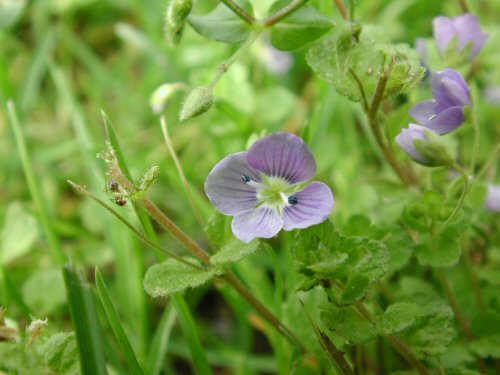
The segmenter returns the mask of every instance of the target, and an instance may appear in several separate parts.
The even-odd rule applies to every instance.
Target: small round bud
[[[210,109],[213,105],[213,93],[211,88],[205,87],[198,87],[191,92],[187,97],[181,110],[180,116],[180,120],[183,121],[195,117],[204,113]]]
[[[192,7],[192,0],[172,0],[168,3],[165,22],[166,22],[165,29],[168,41],[173,45],[177,45],[180,40],[186,19],[189,15],[191,11]]]

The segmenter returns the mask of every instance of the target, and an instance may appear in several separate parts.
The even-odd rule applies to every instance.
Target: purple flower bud
[[[451,69],[446,69],[442,71],[435,73],[432,80],[432,88],[434,99],[422,102],[418,104],[410,110],[410,114],[422,125],[434,131],[439,134],[446,134],[458,128],[465,120],[465,111],[467,107],[472,105],[470,94],[470,89],[462,76],[458,71]]]
[[[457,52],[461,52],[469,45],[471,45],[471,52],[469,58],[472,59],[479,53],[488,39],[489,35],[482,30],[477,17],[469,13],[468,13],[452,18],[442,16],[436,17],[433,21],[434,35],[439,50],[442,55],[446,53],[453,42],[454,38],[457,38]]]
[[[486,202],[486,206],[490,211],[495,212],[500,212],[500,185],[489,184],[488,189],[488,193]]]
[[[439,135],[431,130],[422,126],[410,123],[408,128],[401,131],[395,139],[396,143],[414,160],[419,163],[426,166],[440,166],[451,165],[453,162],[453,158],[451,157],[445,144],[442,143]]]
[[[275,236],[281,229],[289,230],[308,227],[322,222],[327,219],[333,207],[334,200],[332,192],[326,184],[319,182],[313,182],[304,187],[304,183],[316,174],[316,162],[308,146],[298,137],[290,133],[277,133],[262,138],[254,143],[247,152],[240,152],[228,156],[218,163],[209,174],[205,183],[205,192],[212,203],[222,214],[234,216],[231,228],[235,236],[246,243],[258,237],[267,238]]]

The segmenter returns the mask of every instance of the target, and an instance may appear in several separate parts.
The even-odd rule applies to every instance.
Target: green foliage
[[[192,28],[200,34],[207,38],[227,43],[238,43],[247,39],[251,31],[251,27],[224,4],[220,2],[214,10],[207,14],[202,16],[199,16],[191,14],[187,19]],[[235,0],[241,7],[250,13],[252,13],[252,4],[247,0]]]
[[[237,262],[246,257],[252,254],[260,248],[262,247],[260,241],[256,240],[252,241],[249,243],[245,243],[239,240],[235,239],[226,244],[214,255],[210,258],[213,265],[228,265]]]
[[[339,283],[345,286],[339,294],[330,294],[331,298],[337,295],[337,304],[350,304],[360,299],[365,295],[369,288],[373,284],[389,270],[389,252],[383,243],[364,237],[346,237],[339,234],[329,220],[324,223],[308,228],[296,234],[292,248],[297,262],[298,270],[310,279],[307,289],[317,285],[328,287],[333,286],[329,283]]]
[[[424,266],[441,267],[449,267],[455,265],[458,261],[460,257],[462,249],[459,240],[460,235],[463,231],[463,225],[454,225],[445,229],[437,238],[429,235],[424,235],[421,240],[421,244],[416,247],[416,257],[420,264]]]
[[[272,45],[278,49],[287,51],[297,49],[319,38],[331,29],[333,25],[329,18],[311,6],[306,4],[290,15],[272,27],[270,33],[270,38]],[[288,0],[278,0],[270,7],[270,14],[273,14],[277,11],[290,3]]]
[[[150,267],[146,272],[144,279],[144,287],[147,293],[153,297],[167,297],[172,294],[182,292],[189,288],[194,288],[203,285],[214,277],[219,272],[215,269],[205,269],[198,264],[195,259],[185,258],[190,262],[200,267],[190,266],[173,259],[169,259],[161,263],[156,264]]]
[[[327,309],[321,312],[321,318],[326,327],[346,339],[350,345],[365,343],[374,339],[377,333],[375,325],[368,321],[352,306],[339,308],[332,305]]]
[[[420,313],[420,309],[415,303],[405,302],[398,302],[388,306],[383,314],[378,317],[377,326],[380,333],[384,335],[394,335],[406,330],[414,325]]]
[[[480,313],[475,316],[471,323],[471,333],[475,336],[475,340],[470,345],[471,351],[482,357],[487,357],[500,358],[500,313],[496,312],[483,312],[485,313]]]
[[[26,212],[19,202],[13,202],[8,206],[4,220],[4,225],[0,235],[0,264],[7,264],[23,256],[29,252],[40,235],[40,231],[36,220],[33,216]]]
[[[362,31],[359,25],[346,22],[338,27],[331,35],[310,48],[307,55],[307,62],[319,77],[333,86],[340,95],[346,96],[350,100],[356,102],[363,100],[363,91],[369,103],[374,94],[381,75],[388,75],[383,97],[406,93],[422,80],[424,70],[420,66],[418,54],[406,45],[393,45],[389,44],[380,29],[370,26],[364,25]],[[364,87],[362,92],[360,86]]]
[[[0,32],[5,29],[16,23],[18,19],[22,16],[27,3],[26,0],[22,0],[8,1],[2,0],[4,1],[0,1]]]

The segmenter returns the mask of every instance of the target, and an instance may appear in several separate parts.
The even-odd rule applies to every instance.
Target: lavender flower
[[[489,35],[482,30],[477,17],[467,12],[466,14],[452,18],[440,16],[435,18],[433,21],[434,34],[439,51],[443,56],[448,50],[453,42],[454,38],[457,38],[457,52],[461,52],[469,46],[471,46],[471,50],[469,58],[472,59],[479,53],[488,39]]]
[[[446,69],[442,71],[435,73],[432,80],[432,88],[434,99],[422,102],[417,105],[410,110],[410,114],[422,125],[440,134],[446,134],[458,128],[465,120],[465,108],[472,105],[469,87],[462,76],[458,71],[451,69]]]
[[[500,185],[489,184],[488,189],[488,193],[486,202],[486,206],[490,211],[495,212],[500,212]]]
[[[440,141],[440,137],[438,134],[427,128],[416,124],[410,123],[408,128],[401,131],[395,139],[396,143],[413,159],[420,164],[427,166],[438,166],[451,165],[453,162],[453,158],[451,157],[445,144]]]
[[[205,190],[209,199],[219,211],[226,215],[235,216],[232,222],[232,230],[236,237],[245,242],[249,242],[257,237],[270,238],[276,235],[282,228],[288,231],[297,228],[305,228],[322,222],[327,219],[332,209],[334,201],[332,192],[326,184],[319,182],[313,182],[304,187],[304,183],[316,174],[316,162],[308,146],[298,137],[290,133],[277,133],[262,138],[253,144],[247,152],[239,152],[228,156],[218,163],[209,174],[205,183]]]

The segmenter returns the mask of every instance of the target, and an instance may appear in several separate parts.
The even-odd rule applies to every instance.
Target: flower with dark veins
[[[205,183],[205,191],[212,204],[223,214],[233,216],[232,231],[237,238],[247,243],[256,238],[272,238],[282,229],[288,230],[305,228],[322,222],[327,219],[333,207],[334,200],[332,192],[326,184],[319,182],[304,184],[316,174],[316,163],[311,151],[302,139],[290,133],[276,133],[257,140],[246,152],[239,152],[228,156],[218,163],[209,174]]]
[[[462,52],[465,48],[470,48],[470,54],[469,58],[472,59],[480,52],[489,37],[488,33],[484,33],[477,17],[469,13],[465,14],[452,18],[441,16],[434,18],[433,25],[435,39],[439,50],[442,55],[446,54],[452,44],[454,39],[457,39],[456,43],[457,52]]]
[[[418,104],[410,110],[410,114],[422,125],[434,131],[439,134],[446,134],[458,128],[465,120],[466,115],[465,111],[467,107],[472,106],[470,90],[462,75],[458,71],[451,69],[446,69],[434,74],[432,80],[432,90],[434,99],[425,101]]]

